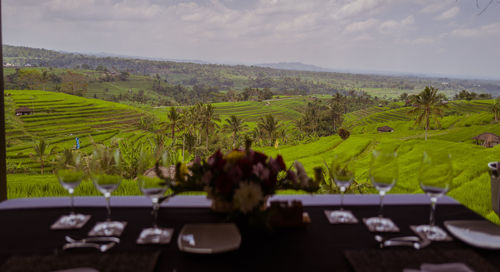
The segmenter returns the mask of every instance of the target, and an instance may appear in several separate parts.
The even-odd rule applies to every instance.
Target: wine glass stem
[[[343,210],[344,200],[344,193],[346,189],[344,186],[342,186],[340,187],[341,195],[340,210]]]
[[[379,217],[382,218],[383,218],[383,201],[385,194],[384,190],[379,192],[380,197],[379,208],[380,206],[379,211]]]
[[[106,193],[105,196],[106,201],[107,215],[107,220],[108,222],[111,221],[111,217],[110,200],[110,193]]]
[[[429,223],[430,227],[436,226],[435,225],[435,213],[437,198],[435,197],[431,197],[431,204],[430,217],[430,221]]]
[[[70,195],[70,202],[71,206],[70,215],[74,215],[75,214],[74,209],[74,199],[73,195],[74,191],[71,187],[68,191]]]
[[[158,223],[157,225],[158,217],[158,211],[160,207],[160,203],[159,205],[158,200],[154,201],[153,202],[153,228],[158,228]]]

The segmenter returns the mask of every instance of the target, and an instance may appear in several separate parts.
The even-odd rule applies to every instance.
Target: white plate
[[[237,227],[231,223],[226,223],[222,224],[188,224],[184,225],[178,236],[178,246],[181,251],[200,254],[211,254],[227,252],[238,249],[241,243],[241,236]]]
[[[486,220],[458,220],[454,221],[445,221],[444,224],[450,233],[451,233],[457,238],[470,245],[481,248],[492,249],[500,249],[500,227]]]

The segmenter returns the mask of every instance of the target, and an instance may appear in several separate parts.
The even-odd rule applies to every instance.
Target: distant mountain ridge
[[[420,90],[429,85],[436,86],[443,90],[448,90],[450,94],[463,89],[476,92],[500,93],[500,80],[487,80],[440,77],[417,75],[364,73],[346,70],[331,69],[297,62],[284,62],[263,64],[245,65],[216,64],[212,63],[204,64],[194,60],[162,60],[158,58],[149,58],[127,57],[122,55],[105,53],[98,53],[92,54],[86,53],[66,52],[21,46],[3,45],[4,67],[44,67],[91,70],[105,68],[110,71],[119,72],[125,71],[133,74],[145,76],[158,76],[166,82],[174,85],[191,86],[208,86],[220,90],[242,90],[246,88],[269,88],[276,93],[313,94],[328,94],[355,90],[374,91],[379,95],[389,89],[396,89],[410,93]]]
[[[280,62],[276,63],[272,63],[256,64],[254,66],[271,68],[276,69],[292,70],[301,71],[325,72],[336,72],[335,70],[331,69],[303,63],[299,62]]]

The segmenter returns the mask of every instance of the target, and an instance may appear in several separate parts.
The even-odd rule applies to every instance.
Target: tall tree
[[[206,149],[208,150],[210,136],[214,129],[218,127],[216,121],[221,121],[215,113],[215,107],[211,104],[206,104],[201,106],[202,111],[201,112],[202,116],[201,121],[202,119],[201,125],[206,137]]]
[[[427,86],[422,92],[417,95],[413,96],[412,105],[415,107],[408,112],[411,115],[416,115],[416,119],[415,124],[421,125],[424,121],[425,129],[425,140],[427,140],[427,133],[430,127],[430,122],[432,118],[439,125],[439,118],[443,116],[443,108],[447,107],[447,105],[442,103],[442,100],[445,99],[444,95],[438,93],[438,89],[430,86]]]
[[[264,117],[260,117],[260,118],[257,124],[258,129],[265,133],[268,138],[270,141],[270,146],[273,146],[276,136],[276,132],[280,126],[279,120],[276,120],[273,115],[269,114]]]
[[[500,97],[495,100],[491,107],[491,111],[494,115],[495,122],[498,122],[500,118]]]
[[[223,129],[232,133],[232,144],[233,148],[234,148],[240,132],[247,127],[247,125],[243,123],[242,119],[240,119],[236,116],[235,115],[231,115],[230,117],[225,120],[227,122],[223,125]]]
[[[181,115],[180,115],[175,107],[170,107],[170,109],[167,116],[169,120],[170,124],[169,124],[171,132],[172,143],[172,147],[175,143],[175,131],[179,121],[181,119]]]

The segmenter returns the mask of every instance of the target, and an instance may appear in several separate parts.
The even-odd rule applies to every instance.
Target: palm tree
[[[500,118],[500,97],[495,100],[490,109],[491,109],[491,111],[494,115],[495,122],[498,122]]]
[[[412,98],[412,104],[415,107],[409,111],[407,114],[416,115],[416,119],[415,124],[420,124],[425,121],[425,140],[427,140],[427,132],[430,127],[430,121],[432,117],[436,123],[439,124],[438,117],[442,117],[444,113],[442,109],[448,106],[442,103],[442,99],[445,99],[444,95],[438,93],[438,89],[428,86],[420,93]]]
[[[201,125],[202,129],[203,129],[206,136],[206,149],[208,150],[209,141],[211,132],[213,132],[214,129],[218,127],[217,123],[214,121],[221,121],[215,113],[215,107],[210,104],[205,104],[207,105],[202,105],[202,109],[201,114],[202,114]]]
[[[40,163],[41,172],[42,176],[44,174],[44,170],[46,158],[48,156],[55,154],[57,147],[52,147],[48,154],[47,151],[49,150],[50,146],[43,138],[39,138],[38,142],[34,142],[33,147],[35,154],[30,154],[30,157]]]
[[[270,146],[274,146],[273,145],[275,141],[275,135],[280,125],[279,120],[275,120],[273,115],[269,114],[264,117],[260,117],[260,118],[257,124],[258,129],[260,130],[267,135],[270,140]]]
[[[172,146],[174,145],[175,141],[175,130],[178,123],[181,118],[181,116],[178,112],[174,107],[170,107],[169,113],[168,114],[168,118],[170,122],[171,135],[172,141]]]
[[[242,119],[240,119],[236,116],[235,115],[231,115],[230,117],[225,120],[226,122],[223,126],[224,130],[232,132],[232,144],[233,148],[235,147],[235,143],[238,137],[238,135],[243,129],[247,128],[247,125],[243,123]]]

